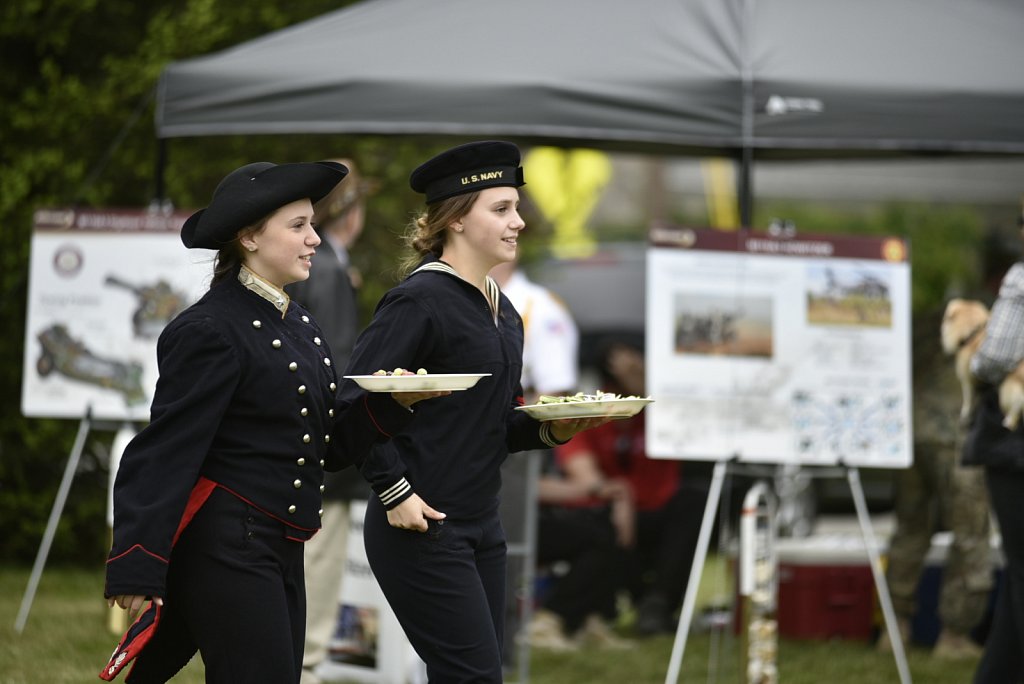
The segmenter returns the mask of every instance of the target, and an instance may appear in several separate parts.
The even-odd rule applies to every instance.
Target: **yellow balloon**
[[[541,212],[554,225],[554,237],[551,247],[556,256],[567,258],[587,257],[596,250],[595,241],[587,226],[587,222],[612,175],[611,163],[606,154],[597,150],[539,147],[531,150],[526,156],[523,163],[527,184],[525,189]]]

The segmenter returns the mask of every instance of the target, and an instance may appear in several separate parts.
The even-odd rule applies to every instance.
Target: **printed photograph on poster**
[[[95,419],[146,420],[156,378],[156,341],[165,325],[206,291],[212,271],[213,253],[207,250],[188,250],[181,244],[179,233],[187,214],[154,215],[144,210],[37,210],[31,249],[23,379],[22,410],[26,416],[79,418],[89,410]]]
[[[730,459],[752,462],[834,465],[839,462],[870,467],[905,467],[911,460],[910,319],[910,276],[907,246],[897,238],[806,235],[784,238],[754,233],[681,228],[660,230],[647,254],[647,322],[648,392],[658,400],[646,411],[649,451],[654,457],[707,460]]]
[[[862,266],[842,268],[814,264],[808,266],[807,323],[822,325],[846,325],[890,327],[892,322],[892,305],[890,293],[889,275],[883,271]]]
[[[772,316],[771,299],[763,297],[747,297],[741,300],[736,297],[695,292],[678,292],[675,297],[674,319],[675,323],[675,351],[679,354],[693,354],[768,357],[772,357]]]
[[[329,655],[331,662],[366,668],[377,668],[377,645],[379,633],[379,619],[377,607],[344,603],[340,605],[336,631],[329,645]]]

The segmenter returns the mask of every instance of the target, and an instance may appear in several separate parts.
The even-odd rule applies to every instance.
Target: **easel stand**
[[[689,581],[687,585],[665,681],[666,684],[677,684],[679,677],[681,664],[691,623],[701,576],[706,559],[711,533],[730,461],[720,460],[715,463]],[[901,684],[911,684],[911,678],[901,637],[886,580],[882,567],[877,544],[868,513],[858,467],[841,465],[839,471],[845,473],[853,498],[858,520],[868,555],[874,582],[890,639]]]
[[[70,488],[75,473],[89,432],[92,424],[91,407],[89,407],[81,423],[60,484],[43,537],[15,623],[15,632],[22,634],[30,611],[43,569],[45,565]]]
[[[517,640],[516,676],[515,684],[526,684],[529,680],[530,654],[531,646],[526,636],[533,614],[535,572],[538,525],[538,484],[541,473],[541,451],[528,451],[520,454],[525,460],[523,530],[522,542],[507,542],[507,553],[509,557],[518,556],[522,557],[521,587],[519,597],[511,597],[518,602],[518,628],[522,637]]]

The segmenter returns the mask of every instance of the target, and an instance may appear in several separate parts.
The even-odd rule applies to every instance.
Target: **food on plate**
[[[399,367],[390,372],[382,369],[371,374],[374,376],[397,376],[420,375],[427,375],[428,373],[426,369],[420,367],[415,373],[403,368]]]
[[[598,390],[591,394],[586,394],[582,392],[578,392],[573,395],[560,396],[544,395],[540,395],[537,400],[537,405],[550,404],[573,403],[601,401],[613,401],[637,399],[648,399],[651,397],[641,397],[633,395],[625,396]]]

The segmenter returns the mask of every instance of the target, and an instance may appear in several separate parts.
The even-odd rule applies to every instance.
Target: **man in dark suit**
[[[315,207],[315,219],[321,239],[313,259],[309,279],[289,286],[286,290],[291,297],[311,312],[320,325],[339,371],[345,371],[359,328],[357,292],[360,281],[359,274],[350,263],[349,250],[362,232],[365,219],[365,199],[371,188],[350,159],[342,161],[349,169],[349,176]],[[338,617],[338,595],[345,564],[349,525],[349,503],[354,499],[367,499],[369,487],[356,468],[349,468],[325,477],[323,528],[306,546],[307,623],[302,684],[314,684],[319,681],[313,671],[325,659]]]

